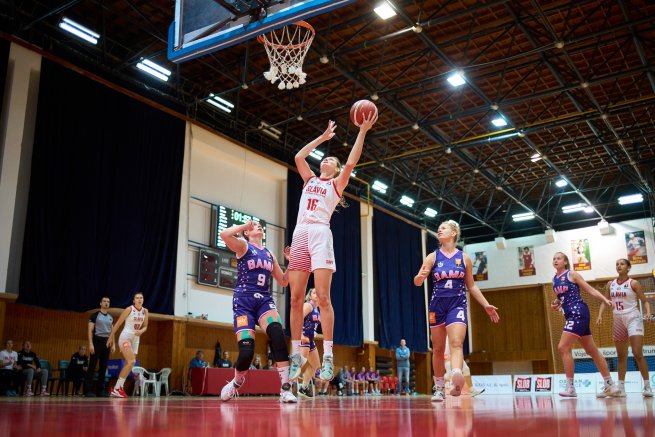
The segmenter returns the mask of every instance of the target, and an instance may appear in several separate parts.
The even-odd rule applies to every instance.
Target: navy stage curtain
[[[406,339],[408,348],[417,352],[427,352],[426,306],[422,287],[414,287],[413,280],[423,261],[422,253],[421,230],[414,227],[381,211],[376,210],[373,219],[373,229],[374,259],[377,295],[379,304],[377,317],[378,323],[378,339],[380,347],[387,349],[395,349],[402,338]]]
[[[339,345],[358,346],[363,343],[361,265],[361,236],[360,207],[359,202],[347,198],[348,208],[338,206],[331,219],[331,228],[333,236],[337,270],[332,279],[331,298],[335,314],[334,343]],[[298,209],[304,183],[298,173],[289,170],[287,188],[287,244],[290,245],[297,219]],[[286,293],[287,309],[286,320],[290,321],[290,293]],[[309,286],[313,287],[313,274]],[[289,334],[287,322],[287,334]]]
[[[171,116],[44,59],[42,65],[29,197],[18,302],[50,308],[83,311],[97,307],[101,297],[108,294],[114,308],[131,305],[133,292],[144,292],[146,308],[155,313],[173,314],[180,194],[184,152],[185,122]]]

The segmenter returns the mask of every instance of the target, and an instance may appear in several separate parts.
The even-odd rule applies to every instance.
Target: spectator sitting
[[[72,390],[74,395],[81,395],[81,389],[82,385],[85,380],[89,365],[89,358],[87,355],[87,345],[82,345],[77,352],[72,355],[70,361],[69,366],[66,371],[66,379],[73,382],[73,386]]]
[[[271,358],[269,358],[266,365],[263,368],[263,369],[268,370],[273,370],[275,369],[273,361]]]
[[[344,376],[343,369],[340,369],[336,375],[334,377],[329,383],[329,385],[335,388],[337,392],[338,396],[343,396],[343,384]]]
[[[5,344],[5,349],[0,352],[0,392],[4,392],[5,395],[10,396],[17,396],[16,390],[20,383],[20,379],[21,373],[17,366],[18,355],[16,351],[13,350],[13,340],[7,340]]]
[[[202,350],[198,350],[196,353],[195,357],[190,360],[189,367],[190,369],[196,367],[205,368],[209,367],[209,363],[205,360],[204,359],[204,353]]]
[[[370,367],[368,372],[366,374],[366,380],[368,383],[369,393],[375,395],[380,395],[379,386],[379,375],[373,367]]]
[[[318,395],[326,395],[328,394],[329,382],[324,380],[320,379],[320,373],[321,369],[317,367],[314,378],[314,384],[317,391],[318,389]]]
[[[262,368],[261,358],[258,354],[254,359],[254,360],[251,364],[249,369],[252,370],[258,370]]]
[[[360,393],[360,389],[364,395],[368,395],[367,386],[368,384],[366,380],[366,371],[365,367],[362,367],[360,372],[355,375],[355,379],[357,388],[358,395]]]
[[[353,383],[354,383],[353,375],[349,372],[347,364],[343,366],[342,375],[342,380],[343,384],[346,389],[346,393],[349,397],[350,396],[354,393],[353,387]]]
[[[223,356],[222,359],[218,360],[217,367],[224,368],[230,368],[232,367],[232,363],[229,358],[229,353],[230,352],[227,351],[223,352]]]
[[[26,379],[26,387],[25,396],[33,396],[34,394],[31,387],[35,373],[40,378],[41,386],[40,396],[50,396],[47,391],[48,373],[47,369],[41,369],[39,360],[36,354],[31,349],[31,341],[24,341],[23,350],[18,353],[18,365]]]

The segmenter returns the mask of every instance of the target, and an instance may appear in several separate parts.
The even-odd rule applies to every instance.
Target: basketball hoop
[[[264,45],[271,65],[269,70],[264,73],[264,77],[273,84],[279,80],[278,88],[282,90],[296,88],[305,83],[307,74],[302,71],[303,62],[315,35],[315,30],[310,24],[304,21],[299,21],[283,28],[258,36],[257,40]]]

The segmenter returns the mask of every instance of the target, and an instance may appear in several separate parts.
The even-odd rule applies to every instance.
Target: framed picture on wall
[[[572,257],[571,261],[573,266],[574,271],[578,271],[591,270],[591,261],[589,241],[588,239],[580,239],[576,240],[571,240],[571,245]]]
[[[528,276],[532,276],[536,275],[536,269],[534,263],[534,250],[533,246],[524,246],[522,247],[518,247],[519,273],[520,277]]]
[[[488,260],[487,255],[485,250],[481,252],[475,252],[475,255],[472,257],[473,261],[473,273],[475,281],[481,281],[488,280]]]
[[[639,230],[625,233],[625,238],[627,254],[627,257],[631,264],[643,264],[648,262],[646,243],[644,232],[643,230]]]

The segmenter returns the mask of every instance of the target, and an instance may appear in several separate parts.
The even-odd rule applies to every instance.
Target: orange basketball
[[[354,125],[358,127],[362,124],[365,117],[369,114],[374,113],[374,121],[377,121],[378,115],[378,110],[375,104],[368,100],[359,100],[353,104],[350,111],[350,115],[351,121]]]

